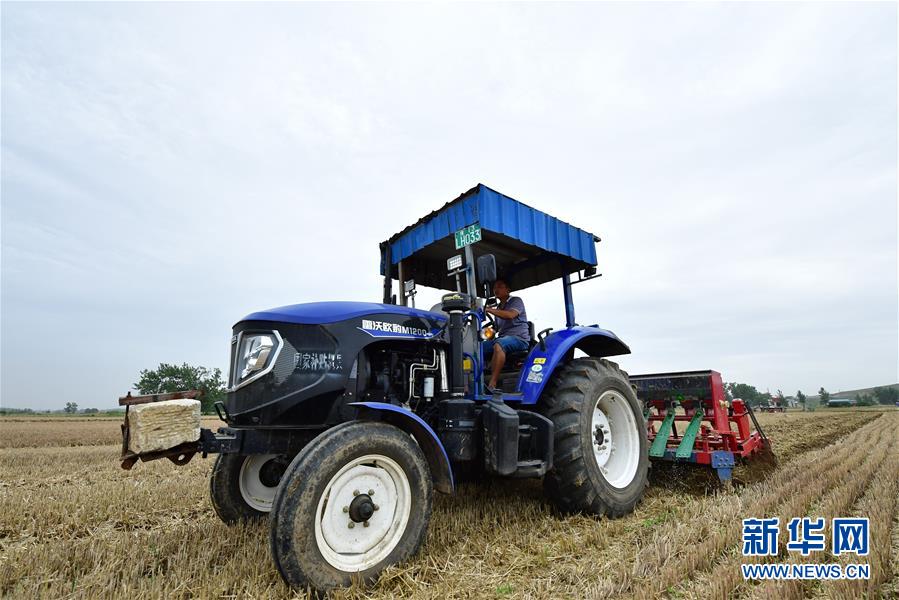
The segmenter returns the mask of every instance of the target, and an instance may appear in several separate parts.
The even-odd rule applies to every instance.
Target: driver
[[[499,303],[497,307],[488,307],[484,310],[495,317],[497,330],[495,339],[483,341],[483,354],[485,362],[491,360],[491,373],[488,390],[491,394],[496,388],[500,372],[505,364],[507,354],[517,352],[528,351],[530,338],[527,320],[527,315],[523,302],[520,298],[510,296],[511,290],[506,280],[499,278],[494,282],[493,291]]]

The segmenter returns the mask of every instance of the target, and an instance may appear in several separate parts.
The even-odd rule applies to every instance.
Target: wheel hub
[[[611,486],[621,488],[626,487],[633,479],[636,473],[639,461],[640,443],[639,436],[643,434],[638,428],[637,423],[625,398],[614,390],[607,390],[596,400],[592,416],[592,438],[594,459],[602,475]]]
[[[598,425],[594,431],[594,438],[595,442],[594,442],[596,446],[602,447],[605,441],[606,436],[604,431]]]
[[[349,515],[352,520],[357,523],[368,521],[374,513],[375,507],[371,497],[366,494],[360,494],[354,498],[349,507]]]
[[[285,466],[276,459],[273,459],[268,461],[260,468],[259,477],[260,482],[267,487],[277,487],[285,471]]]
[[[333,566],[348,573],[362,571],[383,560],[399,542],[411,514],[411,490],[405,473],[395,460],[381,455],[367,455],[352,460],[333,476],[319,500],[315,529],[316,543],[325,560]]]
[[[244,501],[253,509],[262,512],[270,512],[277,487],[285,470],[284,465],[279,461],[280,457],[274,454],[264,455],[246,455],[239,473],[239,490]]]

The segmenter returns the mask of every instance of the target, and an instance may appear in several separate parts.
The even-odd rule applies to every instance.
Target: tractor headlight
[[[240,359],[242,367],[240,378],[246,378],[250,373],[263,369],[274,346],[273,336],[263,335],[256,336],[248,336],[242,345],[240,353]]]
[[[242,333],[237,336],[235,353],[231,376],[232,389],[236,389],[256,379],[269,372],[274,365],[282,345],[281,335],[276,331],[260,333]]]

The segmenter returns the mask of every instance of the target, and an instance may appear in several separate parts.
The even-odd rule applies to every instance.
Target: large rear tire
[[[556,372],[541,400],[544,414],[554,422],[554,454],[553,467],[544,478],[544,490],[548,498],[561,510],[567,512],[580,512],[616,518],[632,512],[642,496],[647,483],[649,463],[645,421],[640,404],[625,374],[615,363],[597,358],[588,357],[571,360]]]
[[[287,459],[278,455],[254,455],[220,454],[216,459],[210,481],[210,494],[212,503],[216,513],[224,523],[233,524],[242,521],[258,520],[267,516],[271,509],[277,487],[287,464]]]
[[[416,553],[424,541],[431,513],[433,486],[430,471],[422,450],[408,433],[386,423],[354,421],[330,429],[306,446],[290,465],[276,494],[270,518],[270,541],[273,558],[285,582],[294,587],[310,586],[321,592],[349,585],[354,581],[372,582],[386,566],[404,561]]]

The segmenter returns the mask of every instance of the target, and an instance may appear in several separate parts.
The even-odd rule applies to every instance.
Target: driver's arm
[[[519,315],[519,310],[515,309],[499,309],[486,307],[485,310],[486,312],[502,319],[510,320],[513,319]]]

